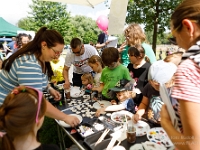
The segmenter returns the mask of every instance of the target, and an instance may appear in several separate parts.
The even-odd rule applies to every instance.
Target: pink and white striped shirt
[[[189,101],[193,102],[200,103],[200,68],[197,64],[197,63],[190,59],[187,59],[180,64],[177,71],[175,75],[175,84],[173,88],[172,95],[170,95],[174,98]]]

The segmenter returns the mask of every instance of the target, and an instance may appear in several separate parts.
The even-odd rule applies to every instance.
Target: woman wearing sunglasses
[[[173,88],[171,96],[179,101],[177,105],[175,111],[178,117],[180,118],[182,127],[180,127],[180,132],[176,131],[176,130],[173,126],[173,122],[170,118],[165,105],[163,105],[161,112],[161,124],[174,144],[177,149],[182,150],[199,150],[200,146],[200,120],[199,116],[200,112],[200,66],[200,20],[200,4],[199,0],[184,0],[175,10],[171,17],[171,28],[172,34],[176,39],[178,46],[186,50],[185,54],[183,54],[182,61],[175,75],[175,84]]]
[[[51,145],[42,144],[38,141],[37,140],[37,131],[39,130],[43,123],[44,117],[46,110],[46,101],[44,97],[43,98],[43,93],[36,89],[29,87],[21,86],[16,88],[10,93],[8,95],[5,99],[4,103],[0,106],[0,149],[5,150],[42,150],[59,150],[59,148],[55,145],[51,144]]]
[[[53,96],[55,100],[60,100],[61,97],[59,92],[50,87],[48,81],[53,74],[52,69],[49,62],[55,58],[59,57],[63,50],[64,46],[64,40],[62,36],[58,32],[54,30],[49,30],[45,27],[42,27],[36,34],[33,40],[16,52],[3,62],[2,69],[0,73],[0,106],[4,100],[8,93],[12,91],[15,87],[21,85],[33,87],[41,91],[46,90]],[[47,100],[47,110],[45,115],[49,117],[64,121],[70,125],[73,126],[77,125],[79,122],[78,118],[64,114],[53,106]]]

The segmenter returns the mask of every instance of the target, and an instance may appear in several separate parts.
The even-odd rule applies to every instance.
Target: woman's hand
[[[71,82],[67,81],[63,84],[63,88],[66,89],[70,89],[70,83]]]
[[[57,91],[55,89],[51,88],[49,91],[49,93],[55,98],[53,99],[57,101],[61,99],[61,94]]]
[[[79,119],[75,116],[67,115],[67,116],[63,121],[70,125],[72,127],[74,127],[78,125],[79,123],[80,125],[80,123]]]
[[[122,43],[120,47],[118,49],[119,53],[121,53],[126,45],[126,42]]]
[[[165,104],[163,104],[161,110],[160,114],[161,118],[161,125],[164,129],[164,125],[169,124],[167,123],[171,122],[171,120],[169,114],[167,110],[167,108]]]

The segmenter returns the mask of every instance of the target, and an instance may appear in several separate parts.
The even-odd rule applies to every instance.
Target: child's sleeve
[[[124,71],[124,78],[128,80],[131,80],[132,79],[129,72],[128,68],[125,68]]]

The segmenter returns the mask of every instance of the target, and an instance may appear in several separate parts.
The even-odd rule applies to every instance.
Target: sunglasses
[[[72,52],[72,53],[76,54],[80,54],[82,49],[82,46],[80,46],[80,50],[77,52],[75,52],[71,50]]]
[[[63,51],[59,52],[61,51],[57,51],[52,48],[51,48],[55,54],[56,56],[60,56],[61,55]]]
[[[177,45],[176,38],[174,37],[170,38],[168,38],[169,42],[175,45]]]

